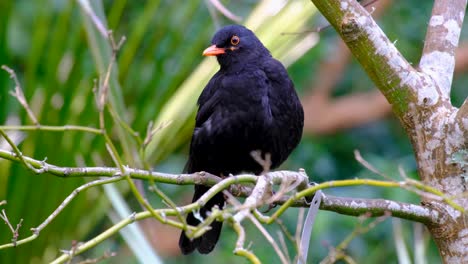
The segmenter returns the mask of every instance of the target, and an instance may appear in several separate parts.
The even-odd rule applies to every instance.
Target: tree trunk
[[[468,100],[458,109],[450,103],[450,93],[455,62],[455,54],[466,9],[467,0],[436,0],[429,23],[422,56],[418,68],[413,68],[399,52],[378,26],[367,11],[354,0],[311,0],[341,36],[353,54],[361,64],[370,77],[392,105],[393,111],[400,120],[412,143],[418,167],[418,173],[423,183],[438,190],[465,211],[458,210],[441,200],[429,195],[422,195],[422,206],[438,211],[442,217],[438,221],[427,225],[437,245],[444,263],[468,263],[468,219],[467,215],[468,203],[467,186],[468,154]]]

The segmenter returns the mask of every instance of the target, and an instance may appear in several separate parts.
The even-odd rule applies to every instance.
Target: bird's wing
[[[197,103],[199,107],[196,118],[195,128],[199,127],[205,122],[206,122],[216,108],[219,103],[221,99],[221,93],[217,90],[219,90],[217,86],[221,85],[221,81],[222,75],[218,72],[213,76],[203,90],[199,98]]]
[[[200,167],[197,160],[206,158],[204,154],[208,154],[211,152],[203,153],[212,146],[222,146],[226,140],[234,138],[240,140],[247,130],[252,129],[252,126],[257,126],[259,122],[268,121],[271,117],[271,112],[269,108],[268,93],[271,85],[264,72],[257,69],[246,73],[246,74],[227,76],[223,76],[219,79],[210,81],[200,97],[199,102],[199,110],[197,114],[195,128],[192,137],[190,155],[187,167],[188,172],[199,170],[207,170],[207,168]]]
[[[289,77],[285,68],[280,62],[273,58],[263,63],[263,69],[271,85],[268,96],[271,103],[270,102],[271,111],[277,125],[272,129],[277,129],[277,133],[283,136],[279,136],[285,140],[286,148],[284,152],[289,154],[298,144],[302,135],[304,115],[302,106],[295,90],[293,83]],[[280,159],[286,159],[288,155],[283,155]]]
[[[223,114],[216,118],[229,118],[233,111],[239,111],[244,112],[249,108],[253,108],[260,107],[260,103],[268,112],[268,93],[271,88],[271,84],[264,71],[260,69],[254,69],[243,74],[235,75],[228,75],[216,74],[207,85],[201,95],[198,102],[199,108],[196,118],[196,128],[208,125],[213,121],[213,114]],[[228,120],[225,122],[233,122]]]
[[[281,112],[285,111],[285,109],[295,109],[291,111],[286,111],[290,114],[292,113],[298,116],[290,116],[287,118],[296,118],[299,120],[303,120],[303,114],[302,107],[299,100],[296,92],[293,83],[289,77],[286,70],[282,64],[275,59],[271,58],[271,59],[266,61],[263,65],[263,69],[267,77],[271,84],[270,90],[268,95],[270,100],[275,103],[270,104],[274,115],[277,117],[281,115]]]

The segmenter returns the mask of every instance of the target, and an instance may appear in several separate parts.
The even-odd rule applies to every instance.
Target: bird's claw
[[[267,209],[261,213],[265,213],[263,214],[270,212],[271,210],[277,206],[277,205],[276,203],[273,203],[269,204]]]

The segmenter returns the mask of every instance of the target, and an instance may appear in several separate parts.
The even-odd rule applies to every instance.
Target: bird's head
[[[260,59],[263,56],[270,56],[269,52],[255,35],[252,31],[240,25],[229,25],[222,28],[216,32],[211,42],[211,46],[204,50],[203,55],[206,56],[216,56],[221,67],[233,66],[239,63],[244,63]]]

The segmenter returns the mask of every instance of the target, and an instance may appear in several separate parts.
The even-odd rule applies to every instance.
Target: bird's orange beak
[[[217,45],[212,45],[204,50],[202,54],[204,56],[215,56],[226,53],[224,48],[219,48],[215,46]]]

